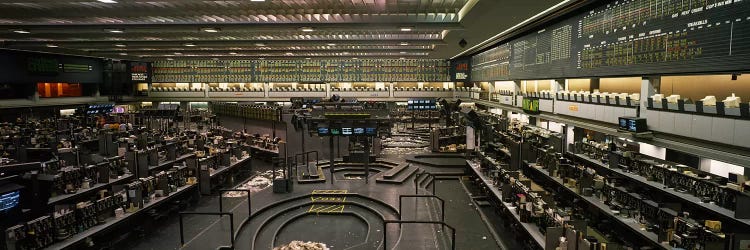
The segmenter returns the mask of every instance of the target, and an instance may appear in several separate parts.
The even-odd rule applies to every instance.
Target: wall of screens
[[[340,126],[318,125],[317,132],[318,136],[377,136],[378,127],[368,125],[362,126]]]
[[[606,1],[590,10],[554,24],[536,30],[526,35],[499,45],[487,51],[473,56],[472,61],[480,64],[478,68],[472,65],[472,81],[537,79],[656,74],[747,71],[750,67],[746,62],[750,56],[750,0],[713,0],[697,1],[675,0],[620,0],[616,1]]]
[[[407,101],[407,110],[436,110],[437,108],[436,100],[434,99],[410,99],[408,100]]]

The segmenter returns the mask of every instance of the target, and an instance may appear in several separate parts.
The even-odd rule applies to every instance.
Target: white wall
[[[666,158],[666,148],[659,147],[645,143],[643,143],[639,142],[640,147],[640,151],[639,153],[650,156],[660,159],[665,160]]]
[[[744,167],[723,162],[710,159],[701,159],[701,170],[707,171],[713,174],[724,177],[728,177],[728,173],[734,173],[744,175],[745,171]]]

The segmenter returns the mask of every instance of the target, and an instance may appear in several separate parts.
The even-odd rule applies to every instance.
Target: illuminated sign
[[[539,108],[539,99],[537,98],[525,97],[522,102],[522,109],[525,113],[532,114],[538,114],[540,113]]]

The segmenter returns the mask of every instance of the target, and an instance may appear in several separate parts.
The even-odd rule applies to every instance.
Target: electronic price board
[[[472,57],[472,81],[544,79],[578,77],[617,76],[624,75],[745,71],[750,69],[746,63],[750,57],[750,0],[715,0],[697,1],[675,0],[621,0],[608,1],[590,10],[553,24],[533,31],[521,37],[506,42]]]

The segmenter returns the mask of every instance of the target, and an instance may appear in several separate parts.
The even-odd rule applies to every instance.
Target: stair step
[[[386,179],[381,177],[376,179],[376,182],[381,183],[396,184],[400,184],[404,183],[407,179],[416,174],[416,172],[420,169],[416,167],[409,166],[406,170],[401,173],[398,178],[396,178]]]

